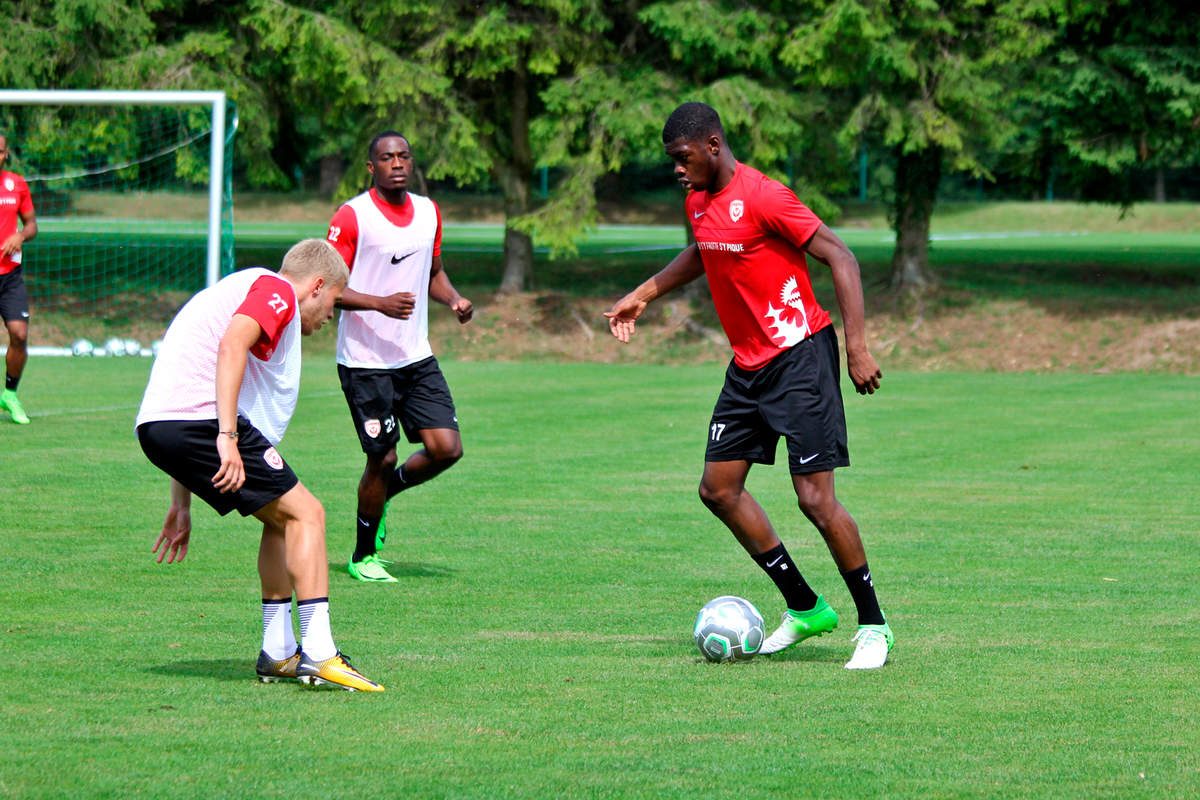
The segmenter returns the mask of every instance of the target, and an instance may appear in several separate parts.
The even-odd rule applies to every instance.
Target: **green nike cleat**
[[[384,503],[384,505],[375,537],[375,546],[377,552],[383,549],[386,538],[386,520],[390,501]]]
[[[782,651],[808,638],[815,637],[834,630],[838,623],[838,616],[821,595],[813,609],[803,612],[788,610],[782,615],[781,625],[766,640],[760,649],[760,654],[770,654]]]
[[[348,564],[348,574],[361,581],[368,582],[398,582],[396,578],[390,575],[381,563],[378,555],[372,554],[357,562],[351,560]]]
[[[19,400],[15,391],[6,389],[0,392],[0,408],[8,412],[13,422],[17,424],[29,424],[30,420],[23,408]]]

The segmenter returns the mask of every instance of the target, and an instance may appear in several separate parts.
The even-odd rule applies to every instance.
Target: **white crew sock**
[[[263,639],[262,648],[272,660],[281,661],[293,655],[296,649],[296,644],[291,615],[291,599],[275,600],[263,598],[262,602],[263,624]]]
[[[337,649],[333,641],[330,626],[328,597],[322,597],[298,601],[297,605],[300,618],[302,649],[309,659],[317,662],[326,660],[336,655]]]

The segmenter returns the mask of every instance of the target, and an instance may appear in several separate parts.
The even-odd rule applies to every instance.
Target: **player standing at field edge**
[[[315,332],[328,320],[349,276],[338,254],[322,239],[307,239],[290,248],[278,273],[256,268],[238,271],[192,297],[171,322],[157,355],[136,421],[138,439],[149,460],[171,477],[171,504],[153,550],[169,563],[186,557],[191,528],[190,503],[194,492],[223,516],[236,508],[244,517],[252,514],[264,524],[257,562],[262,591],[263,643],[255,669],[262,682],[296,678],[305,683],[332,685],[351,690],[383,691],[383,687],[361,675],[335,645],[330,630],[324,510],[274,448],[286,431],[298,398],[301,369],[301,336]],[[295,592],[302,642],[297,646],[292,625],[290,601]]]
[[[33,239],[38,231],[34,208],[28,187],[23,177],[2,169],[9,155],[7,138],[0,134],[0,315],[3,319],[8,333],[5,385],[0,395],[0,408],[8,412],[13,423],[28,424],[30,420],[18,399],[16,392],[27,358],[29,303],[21,266],[23,244]],[[21,228],[16,224],[19,217]]]
[[[474,306],[454,289],[444,269],[440,255],[442,230],[440,212],[434,200],[408,191],[415,166],[408,140],[394,129],[379,133],[369,143],[367,167],[374,186],[341,206],[331,220],[327,240],[340,252],[350,270],[350,281],[337,306],[342,309],[338,325],[337,361],[340,380],[367,463],[357,491],[356,545],[347,569],[359,581],[395,582],[377,553],[385,541],[387,502],[398,493],[435,477],[461,459],[463,450],[454,403],[428,339],[428,307],[430,298],[451,307],[461,324],[471,320]],[[408,441],[422,446],[399,465],[396,450],[401,426]]]
[[[675,161],[674,174],[688,193],[685,204],[696,242],[606,312],[614,336],[627,343],[649,301],[706,274],[718,315],[734,353],[710,422],[700,497],[776,584],[787,604],[780,627],[763,643],[760,653],[776,653],[804,640],[836,629],[838,615],[804,580],[759,504],[744,487],[752,463],[772,464],[779,436],[786,437],[793,485],[801,510],[823,536],[858,610],[857,646],[847,669],[871,669],[883,666],[895,640],[878,604],[857,525],[835,496],[833,469],[849,465],[845,420],[840,390],[837,339],[829,314],[815,301],[805,254],[830,267],[845,329],[848,373],[859,394],[875,392],[882,374],[866,347],[864,306],[858,262],[846,245],[782,184],[735,160],[715,109],[694,101],[680,106],[667,119],[662,135],[665,151]]]

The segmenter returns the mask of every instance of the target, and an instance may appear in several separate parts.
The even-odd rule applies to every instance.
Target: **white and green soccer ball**
[[[748,660],[758,653],[766,636],[763,618],[756,608],[747,600],[734,596],[720,596],[703,605],[697,616],[694,627],[694,639],[697,647],[706,659],[713,662],[740,661]]]

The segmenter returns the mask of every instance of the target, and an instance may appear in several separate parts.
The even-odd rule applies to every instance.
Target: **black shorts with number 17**
[[[774,463],[778,441],[781,436],[787,441],[790,474],[805,474],[849,466],[845,418],[840,386],[840,372],[837,336],[831,324],[791,347],[757,370],[746,370],[731,362],[727,370],[725,383],[714,409],[709,428],[705,460],[710,462],[743,461],[770,465]]]

